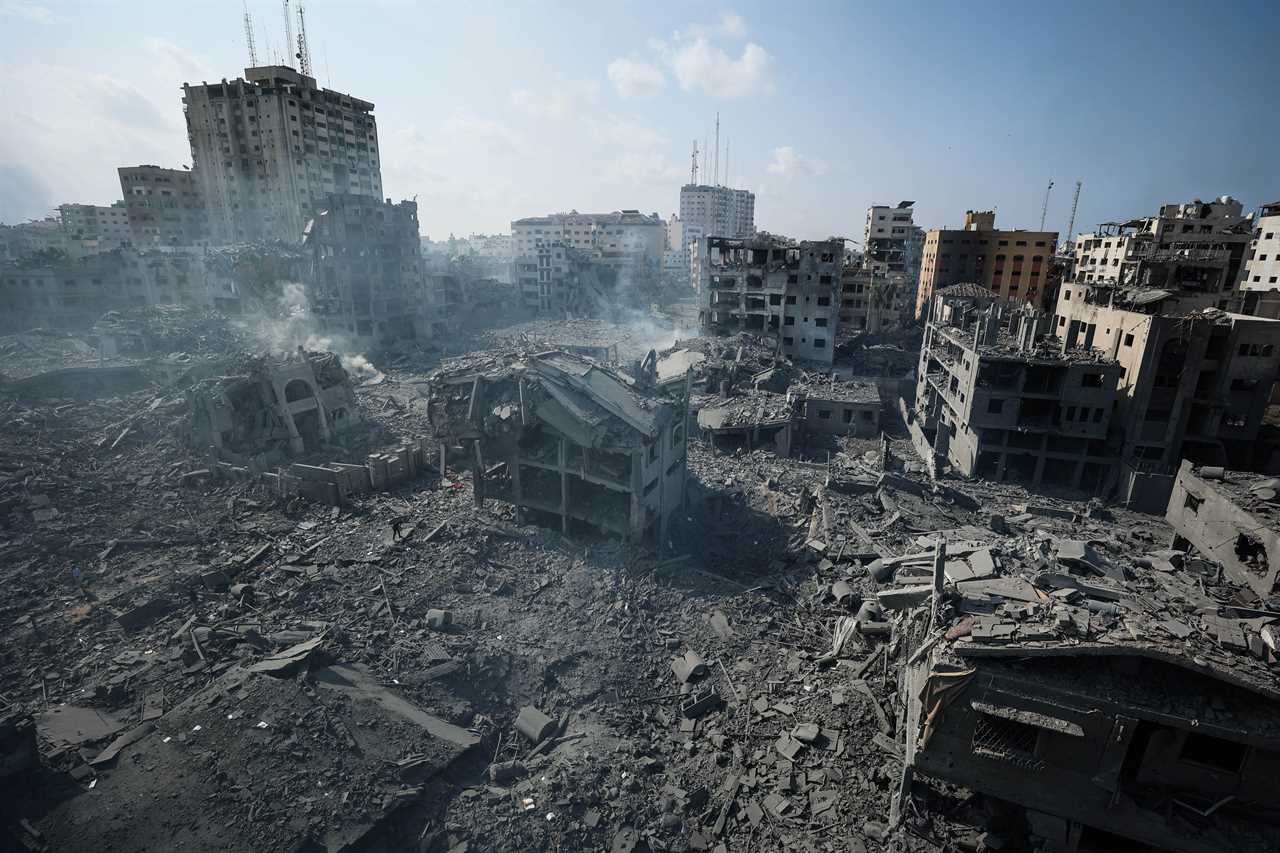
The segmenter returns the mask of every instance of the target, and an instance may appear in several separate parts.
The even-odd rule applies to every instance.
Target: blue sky
[[[718,110],[735,183],[757,192],[757,227],[798,237],[859,236],[866,206],[914,198],[920,225],[958,224],[965,209],[996,207],[998,226],[1035,228],[1048,179],[1056,180],[1045,226],[1065,229],[1075,179],[1084,180],[1076,231],[1105,220],[1148,214],[1160,203],[1230,193],[1251,208],[1280,196],[1280,3],[1272,2],[883,3],[701,3],[475,2],[440,4],[314,0],[306,5],[314,64],[321,83],[376,102],[386,195],[418,198],[424,233],[434,238],[506,229],[512,218],[554,211],[635,208],[665,216],[677,209],[679,186],[688,180],[691,142],[709,137]],[[174,166],[190,163],[181,110],[181,82],[237,77],[246,63],[240,0],[175,3],[0,0],[0,69],[9,114],[0,125],[0,222],[39,216],[63,201],[106,203],[120,196],[114,167],[144,163]],[[262,56],[283,43],[280,3],[249,0]]]

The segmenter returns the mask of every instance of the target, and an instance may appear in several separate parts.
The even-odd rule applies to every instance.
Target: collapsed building
[[[198,448],[208,447],[215,456],[235,460],[276,450],[294,454],[313,452],[361,421],[349,376],[335,353],[299,353],[284,359],[264,357],[247,361],[233,374],[199,380],[186,394],[189,414],[188,442]]]
[[[782,352],[792,358],[831,365],[839,319],[839,292],[844,253],[841,240],[790,242],[765,236],[743,239],[712,237],[702,239],[697,255],[696,272],[700,297],[700,327],[709,334],[730,334],[743,331],[779,338]]]
[[[1044,317],[1028,305],[1003,301],[978,285],[956,285],[937,293],[921,346],[915,404],[916,417],[924,433],[932,435],[932,454],[962,476],[1049,484],[1087,490],[1101,489],[1116,457],[1106,439],[1121,365],[1092,351],[1062,352],[1055,342],[1044,337]]]
[[[895,328],[912,319],[915,299],[915,282],[906,274],[899,272],[879,272],[870,268],[859,268],[846,266],[841,275],[839,320],[837,336],[840,341],[863,333],[876,334]]]
[[[490,497],[513,504],[518,518],[553,525],[566,532],[583,525],[656,546],[666,541],[666,531],[672,515],[684,502],[687,432],[683,407],[666,401],[631,378],[569,353],[550,351],[522,358],[461,360],[447,364],[432,376],[428,413],[434,431],[474,466],[477,500]]]

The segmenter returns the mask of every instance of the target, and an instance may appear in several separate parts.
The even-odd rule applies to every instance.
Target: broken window
[[[993,414],[998,414],[1002,412],[1004,403],[1004,399],[989,399],[987,407],[987,412]]]
[[[1246,745],[1190,731],[1185,737],[1179,755],[1180,761],[1201,765],[1230,773],[1239,773],[1249,752]]]
[[[1258,537],[1251,533],[1241,532],[1237,536],[1234,548],[1235,554],[1242,564],[1252,573],[1261,576],[1266,576],[1269,571],[1269,562],[1266,547]]]
[[[1097,373],[1085,373],[1082,377],[1081,383],[1082,387],[1100,388],[1103,387],[1103,374]]]
[[[1199,507],[1204,503],[1203,499],[1189,492],[1185,495],[1183,507],[1194,513],[1198,513]]]
[[[979,712],[976,719],[972,741],[972,750],[975,754],[1015,764],[1027,770],[1040,770],[1044,764],[1034,756],[1040,730],[1031,725]]]

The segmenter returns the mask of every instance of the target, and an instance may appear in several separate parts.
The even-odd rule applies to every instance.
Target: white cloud
[[[53,19],[53,13],[48,7],[33,0],[0,0],[0,17],[14,17],[35,23],[50,23]]]
[[[815,177],[825,174],[828,170],[828,165],[824,161],[806,156],[800,153],[792,146],[787,145],[774,148],[771,153],[771,160],[766,168],[769,173],[777,175],[788,181],[797,176]]]
[[[669,40],[650,39],[649,44],[685,91],[699,90],[714,97],[726,99],[740,98],[773,90],[772,74],[774,59],[765,48],[754,42],[746,42],[735,54],[716,43],[717,36],[741,40],[747,32],[745,22],[737,13],[723,12],[719,25],[712,27],[695,24],[673,34]]]
[[[624,98],[643,98],[652,97],[659,93],[665,85],[665,75],[658,67],[645,61],[626,57],[622,57],[612,61],[607,68],[608,77],[619,95]]]

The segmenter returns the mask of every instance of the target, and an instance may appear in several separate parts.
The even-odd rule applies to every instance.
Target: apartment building
[[[995,213],[991,211],[967,211],[962,229],[932,229],[925,235],[916,304],[916,316],[923,320],[935,293],[946,287],[962,283],[977,283],[1002,299],[1025,302],[1037,308],[1044,308],[1049,291],[1050,270],[1059,233],[995,229]]]
[[[317,85],[315,79],[285,66],[266,66],[245,69],[245,78],[211,84],[184,84],[184,106],[195,175],[207,209],[210,241],[220,244],[267,239],[300,242],[304,226],[324,199],[333,194],[383,198],[377,132],[372,103]]]
[[[1243,298],[1243,311],[1247,314],[1272,318],[1280,318],[1280,200],[1260,206],[1257,219],[1242,267],[1239,289]]]
[[[868,208],[864,230],[864,266],[877,273],[902,273],[913,283],[918,280],[924,240],[924,231],[913,223],[913,201],[904,200],[892,207],[884,205],[874,205]]]
[[[1130,506],[1156,512],[1167,500],[1177,468],[1184,457],[1198,464],[1225,465],[1246,470],[1256,467],[1255,446],[1275,379],[1280,373],[1280,320],[1246,316],[1212,307],[1173,312],[1166,305],[1177,300],[1147,300],[1125,296],[1110,284],[1064,283],[1052,322],[1064,353],[1097,353],[1121,365],[1112,440],[1123,463],[1119,471],[1118,492]],[[1202,293],[1194,290],[1184,302],[1194,303]]]
[[[1105,484],[1116,454],[1107,441],[1117,384],[1123,370],[1118,362],[1095,351],[1064,351],[1046,335],[1043,314],[1025,303],[1001,299],[984,287],[970,283],[948,287],[935,295],[921,347],[915,405],[916,417],[926,434],[932,434],[934,454],[961,475],[1097,491]]]
[[[605,301],[615,277],[615,271],[598,262],[588,253],[560,241],[540,242],[531,253],[525,254],[516,261],[516,283],[519,289],[522,307],[531,312],[562,317],[588,315],[596,305]]]
[[[613,266],[623,266],[643,257],[660,264],[666,245],[667,226],[657,213],[646,215],[631,209],[601,214],[582,214],[575,211],[519,219],[512,222],[512,250],[516,258],[537,254],[539,245],[555,242]]]
[[[1165,311],[1188,311],[1206,307],[1232,308],[1236,297],[1234,292],[1251,237],[1251,218],[1244,214],[1241,203],[1227,195],[1213,201],[1163,205],[1156,216],[1101,224],[1095,233],[1082,235],[1075,243],[1073,283],[1115,290],[1118,299],[1162,302]]]
[[[754,213],[755,197],[750,191],[715,185],[688,184],[681,187],[679,216],[684,228],[683,241],[685,246],[698,243],[703,237],[723,237],[744,238],[751,237],[755,232]]]
[[[43,219],[30,221],[10,226],[0,223],[0,261],[12,261],[39,252],[50,250],[66,250],[69,242],[61,221],[58,217],[49,216]]]
[[[839,319],[839,298],[844,249],[840,240],[791,242],[769,237],[741,238],[703,237],[699,246],[697,268],[701,298],[699,324],[706,333],[729,334],[744,331],[777,336],[783,353],[795,359],[832,364]]]
[[[397,341],[431,338],[433,301],[428,290],[421,252],[416,201],[386,202],[360,194],[336,194],[325,200],[319,214],[305,228],[304,244],[312,259],[307,285],[308,301],[323,333],[343,337],[362,346],[378,347]]]
[[[838,335],[842,341],[862,333],[876,334],[895,327],[913,317],[915,297],[915,283],[907,274],[900,272],[886,272],[845,264],[841,277]]]
[[[130,167],[119,167],[118,172],[132,243],[136,246],[186,246],[202,244],[207,241],[207,215],[202,195],[194,173],[188,170],[162,168],[152,164]]]
[[[82,204],[64,204],[57,207],[63,230],[69,240],[94,244],[97,251],[105,251],[129,245],[132,239],[128,210],[123,202],[117,202],[109,206]]]

